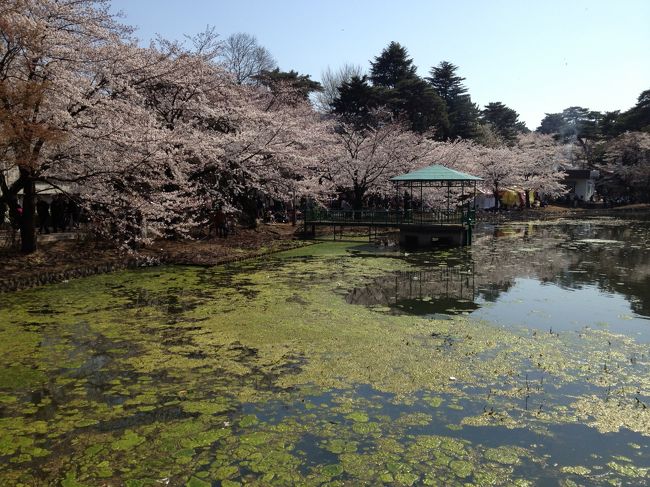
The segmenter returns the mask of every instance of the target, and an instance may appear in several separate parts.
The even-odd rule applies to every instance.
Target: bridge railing
[[[311,224],[354,225],[358,226],[365,225],[397,226],[402,225],[429,225],[462,224],[473,223],[473,211],[464,207],[456,209],[437,209],[421,211],[417,210],[381,210],[373,209],[351,210],[316,208],[309,208],[304,212],[305,224]]]

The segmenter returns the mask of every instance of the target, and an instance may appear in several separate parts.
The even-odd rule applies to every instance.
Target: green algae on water
[[[415,485],[517,485],[520,467],[538,473],[546,460],[536,449],[506,444],[494,447],[463,438],[475,428],[521,428],[540,435],[562,425],[585,424],[605,433],[626,430],[650,436],[642,402],[650,395],[646,347],[606,331],[587,330],[580,335],[530,334],[528,330],[507,330],[461,316],[444,320],[392,314],[346,303],[346,295],[352,289],[389,272],[410,270],[413,264],[393,255],[364,256],[345,244],[322,244],[259,260],[210,269],[186,268],[147,269],[91,278],[11,295],[0,314],[0,370],[9,371],[0,378],[0,454],[8,459],[0,483],[36,485],[43,481],[65,485],[161,485],[205,485],[217,480],[223,485],[318,485],[344,483]],[[648,467],[614,459],[599,466],[613,479],[643,478]],[[556,468],[557,478],[582,476],[596,482],[595,466],[568,466]],[[583,391],[566,396],[560,391],[578,385]],[[604,401],[602,391],[618,393],[616,401]],[[46,304],[48,313],[34,314]]]

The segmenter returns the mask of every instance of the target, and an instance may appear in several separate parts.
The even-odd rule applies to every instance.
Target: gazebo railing
[[[427,225],[472,224],[474,219],[474,211],[464,207],[455,209],[407,210],[381,210],[373,209],[351,210],[316,208],[309,208],[304,212],[305,224],[322,224],[360,226],[374,226]]]

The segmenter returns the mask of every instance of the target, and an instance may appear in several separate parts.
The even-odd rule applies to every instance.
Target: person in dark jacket
[[[59,229],[63,232],[65,232],[65,202],[62,195],[58,194],[53,198],[51,205],[51,214],[53,231],[58,233]]]
[[[217,236],[226,238],[228,236],[227,217],[223,210],[219,208],[216,212],[214,216],[214,224],[216,228]]]
[[[4,201],[0,201],[0,229],[4,226],[6,214],[7,212],[7,206],[5,202]]]
[[[50,220],[50,205],[44,200],[40,197],[38,197],[36,207],[39,223],[39,231],[42,235],[44,233],[49,234],[50,232],[49,228]]]

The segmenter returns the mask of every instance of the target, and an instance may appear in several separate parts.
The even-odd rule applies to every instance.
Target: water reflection
[[[9,296],[12,307],[0,311],[0,336],[9,344],[0,355],[0,429],[1,485],[238,485],[380,485],[645,485],[650,466],[647,440],[650,408],[648,347],[601,332],[567,333],[561,331],[599,326],[641,335],[648,324],[648,226],[639,222],[597,221],[483,226],[472,248],[408,254],[378,252],[365,246],[323,246],[216,269],[148,269],[94,278]],[[536,327],[547,332],[512,333],[472,320],[435,321],[413,317],[465,313],[503,325]],[[348,306],[331,293],[345,293]],[[350,283],[366,283],[349,292]],[[388,269],[401,269],[377,280]]]
[[[475,310],[480,306],[475,302],[478,296],[476,289],[473,265],[470,261],[467,265],[443,265],[430,269],[408,272],[398,272],[386,277],[378,279],[366,286],[354,289],[345,297],[348,304],[359,304],[372,307],[388,306],[396,312],[411,314],[446,314],[451,315]]]
[[[554,331],[578,330],[585,327],[605,328],[618,333],[625,333],[645,342],[650,341],[650,226],[648,221],[602,218],[579,221],[530,222],[479,226],[472,248],[407,254],[405,258],[419,270],[390,274],[367,285],[353,290],[346,296],[347,302],[379,308],[388,307],[392,313],[431,315],[465,313],[506,326],[523,326]]]

